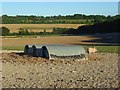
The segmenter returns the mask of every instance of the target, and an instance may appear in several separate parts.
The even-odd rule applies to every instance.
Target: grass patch
[[[24,46],[2,46],[2,50],[24,50]]]
[[[120,53],[120,46],[95,46],[97,48],[98,52],[101,52],[106,53],[104,52],[111,53]],[[3,45],[2,50],[24,50],[24,46],[4,46]],[[94,46],[82,46],[87,50],[87,48],[92,47]]]
[[[113,53],[120,53],[120,46],[84,46],[85,50],[86,49],[90,47],[97,47],[95,48],[99,51],[97,52],[102,52],[106,53],[104,52]]]

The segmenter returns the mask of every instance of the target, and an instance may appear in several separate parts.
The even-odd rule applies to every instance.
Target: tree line
[[[45,28],[43,32],[29,32],[28,29],[21,29],[17,32],[13,32],[11,33],[9,29],[6,27],[0,27],[0,35],[5,36],[14,36],[18,35],[16,36],[21,35],[48,35],[61,34],[65,34],[63,33],[73,28],[64,28],[54,27],[52,32],[47,32]]]
[[[82,34],[86,34],[101,33],[109,33],[116,32],[120,32],[119,30],[120,16],[120,15],[115,15],[117,16],[111,16],[113,17],[110,16],[106,17],[107,19],[103,21],[101,21],[103,20],[99,21],[99,18],[94,19],[96,20],[94,24],[89,24],[82,26],[78,27],[78,29],[68,28],[53,28],[53,31],[51,32],[46,32],[45,28],[44,31],[45,32],[29,32],[27,29],[23,30],[25,29],[21,29],[17,32],[19,33],[10,33],[10,30],[8,28],[4,27],[0,27],[0,35],[6,36],[7,35],[45,35],[60,34],[68,34],[66,35],[71,34],[69,35],[73,34],[71,35]]]
[[[107,33],[120,32],[119,27],[120,19],[112,19],[114,20],[107,21],[101,22],[103,23],[98,23],[91,25],[86,25],[78,27],[78,29],[68,28],[62,28],[54,27],[52,32],[46,32],[46,30],[45,28],[43,32],[30,32],[26,29],[20,29],[18,32],[10,33],[10,30],[9,29],[5,27],[1,27],[0,30],[1,28],[0,33],[0,35],[6,36],[8,35],[12,36],[11,35],[13,36],[16,35],[14,36],[19,35],[55,35],[53,34],[64,35],[62,34],[67,35],[74,35],[87,34],[102,33]]]
[[[65,34],[68,33],[66,34],[78,35],[83,34],[81,35],[88,34],[93,34],[100,33],[98,34],[103,33],[115,33],[115,32],[119,33],[120,32],[119,27],[120,19],[112,19],[114,20],[107,21],[101,22],[103,23],[98,23],[91,25],[89,25],[79,26],[78,29],[71,29],[63,33]]]
[[[68,15],[64,16],[60,15],[56,16],[45,16],[47,17],[43,16],[36,16],[32,15],[30,16],[18,15],[14,16],[2,15],[0,18],[2,18],[2,24],[93,24],[102,22],[114,19],[120,16],[118,15],[114,16],[110,16],[109,14],[109,16],[99,15],[89,15],[79,14],[76,14],[72,15]]]

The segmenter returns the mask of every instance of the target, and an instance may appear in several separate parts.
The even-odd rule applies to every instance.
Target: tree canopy
[[[4,27],[0,27],[0,35],[4,35],[2,36],[7,35],[8,35],[10,31],[8,28]]]

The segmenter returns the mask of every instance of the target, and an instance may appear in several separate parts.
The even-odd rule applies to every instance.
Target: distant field
[[[25,37],[23,38],[19,37],[15,38],[11,37],[13,38],[6,37],[8,38],[3,37],[5,38],[2,38],[2,45],[5,46],[24,46],[26,44],[89,44],[89,42],[82,42],[82,40],[87,40],[96,39],[94,37],[82,36],[50,36],[46,37],[48,36],[42,37],[40,36],[36,38],[32,37]]]
[[[79,27],[80,26],[86,25],[84,24],[3,24],[1,25],[0,23],[0,26],[4,26],[10,29],[10,32],[18,32],[20,28],[22,28],[26,29],[31,32],[44,32],[42,31],[46,30],[46,32],[52,32],[52,31],[54,27],[65,28],[75,28],[75,29]]]
[[[6,37],[2,38],[2,45],[1,45],[3,50],[23,50],[25,45],[28,44],[64,44],[79,45],[83,45],[85,48],[86,49],[89,47],[91,47],[91,44],[97,48],[98,50],[98,52],[105,52],[118,53],[118,52],[120,53],[119,49],[120,47],[120,46],[113,46],[115,45],[109,46],[110,45],[106,46],[107,45],[103,46],[105,45],[101,46],[103,45],[99,45],[104,43],[100,42],[102,43],[98,42],[83,42],[85,39],[85,41],[88,40],[93,40],[98,38],[96,37],[92,37],[85,35],[87,36],[50,36],[46,37],[48,36],[39,37],[35,38],[36,37],[22,37],[24,38],[20,37],[15,37],[17,38],[11,37],[12,38]],[[95,45],[97,44],[98,46]]]

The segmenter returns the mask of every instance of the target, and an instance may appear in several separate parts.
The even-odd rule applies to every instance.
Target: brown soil
[[[36,88],[47,88],[45,87],[51,88],[55,88],[53,87],[60,88],[118,88],[120,84],[119,81],[119,76],[120,78],[118,71],[119,73],[118,64],[118,54],[114,53],[97,53],[88,55],[89,60],[82,61],[80,60],[71,59],[67,60],[68,59],[59,60],[61,59],[52,60],[48,60],[43,58],[39,58],[25,55],[22,53],[3,53],[2,56],[2,82],[3,88],[31,88],[29,87]]]
[[[26,38],[28,37],[24,38],[8,38],[10,37],[6,38],[2,38],[2,46],[13,46],[11,47],[16,46],[23,46],[27,44],[68,44],[83,45],[119,45],[118,39],[120,38],[120,33],[112,33],[108,34],[95,34],[91,35],[75,36],[54,36],[44,37],[40,37],[34,38],[30,37]]]
[[[81,41],[88,40],[96,39],[96,37],[84,36],[55,36],[53,37],[46,37],[32,38],[3,38],[2,41],[2,45],[5,46],[23,46],[27,44],[92,44],[92,42],[83,42]]]

